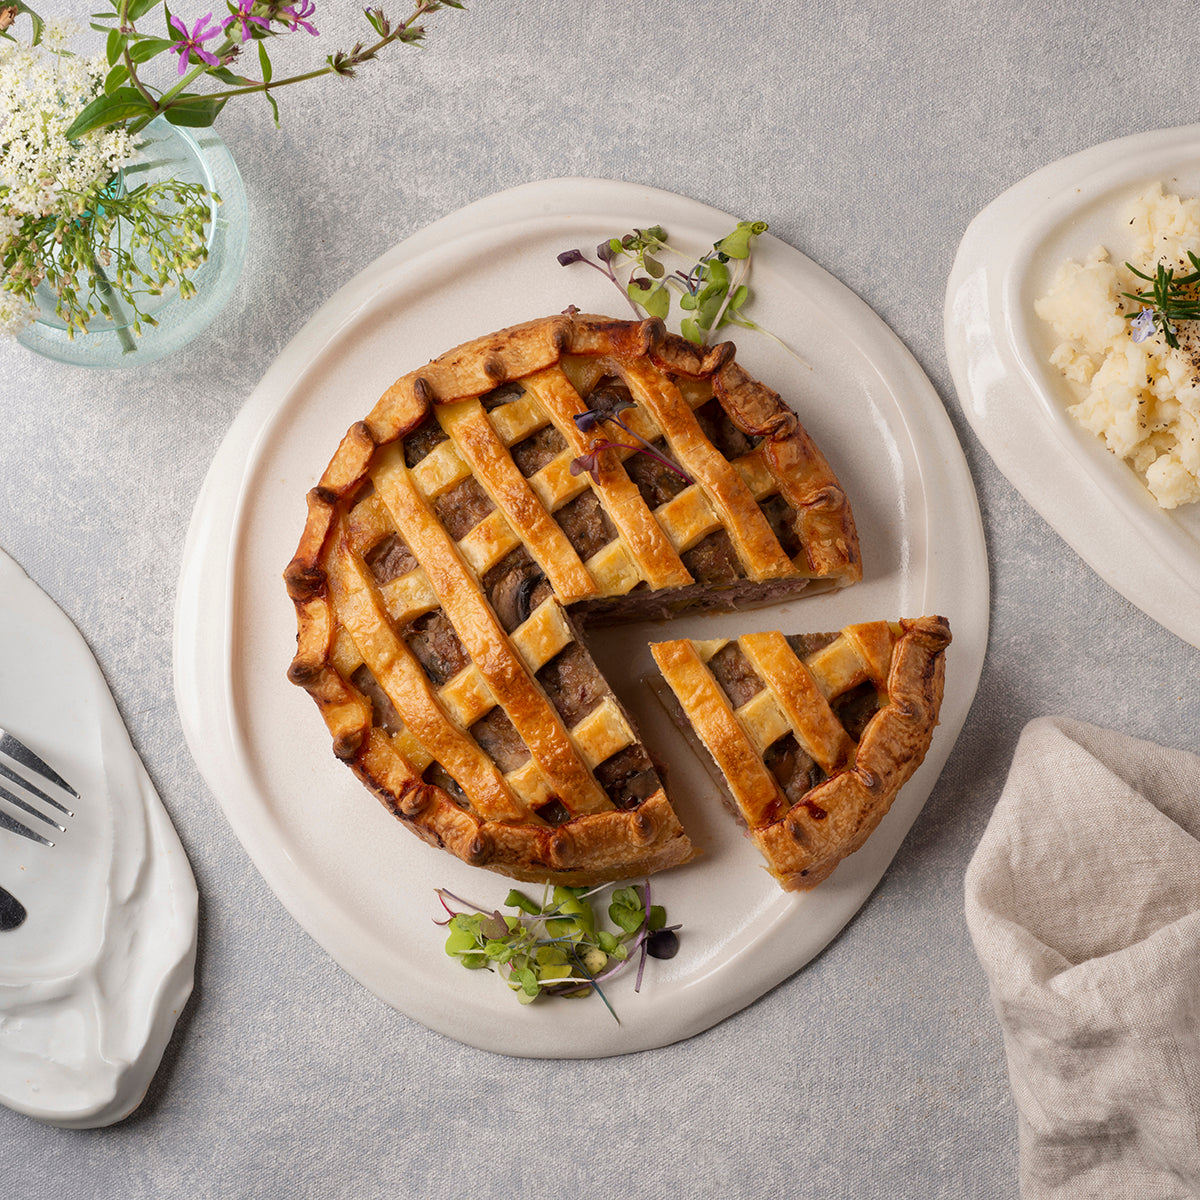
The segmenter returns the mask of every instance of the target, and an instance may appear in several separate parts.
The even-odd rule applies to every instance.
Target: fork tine
[[[32,750],[11,734],[0,728],[0,752],[6,755],[52,784],[61,788],[78,799],[79,793]]]
[[[12,787],[0,783],[0,806],[5,801],[61,833],[67,831],[65,826],[30,802],[36,800],[48,805],[66,817],[74,816],[72,810],[36,785],[26,775],[15,769],[10,764],[20,767],[43,783],[59,788],[77,799],[79,793],[39,756],[16,737],[0,728],[0,773],[0,777],[9,781]],[[0,808],[0,829],[4,829],[47,846],[54,846],[54,841]]]
[[[5,786],[0,785],[0,796],[29,814],[65,833],[65,826],[61,825],[50,816],[40,811],[20,796]]]
[[[0,810],[0,828],[6,829],[12,832],[28,838],[43,845],[52,847],[54,842],[30,829],[20,822]]]
[[[73,811],[55,799],[0,761],[0,776],[8,779],[39,799],[68,816],[74,816]],[[0,784],[0,792],[5,794],[15,799],[9,791]]]

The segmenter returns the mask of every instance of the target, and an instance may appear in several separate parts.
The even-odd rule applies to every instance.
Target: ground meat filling
[[[726,694],[732,706],[736,709],[746,703],[766,687],[736,642],[731,641],[708,661],[709,669]]]
[[[793,733],[789,732],[770,746],[764,756],[764,764],[773,773],[789,804],[805,803],[814,817],[822,817],[826,814],[817,806],[805,801],[805,795],[827,777],[824,771],[802,748]]]
[[[530,757],[530,750],[503,709],[496,707],[470,727],[470,732],[484,752],[490,756],[502,773],[508,773],[523,765]]]
[[[483,577],[483,587],[500,622],[507,632],[511,632],[524,623],[535,609],[552,593],[552,589],[541,570],[522,546],[512,551]]]
[[[730,418],[718,400],[714,400],[695,410],[695,415],[705,435],[723,456],[731,460],[741,457],[749,453],[761,439],[751,437],[738,428]]]
[[[404,437],[403,447],[406,465],[411,468],[415,466],[433,450],[435,446],[447,440],[447,436],[435,419],[428,417],[423,423]]]
[[[554,517],[583,562],[616,539],[616,531],[593,491],[590,488],[555,512]]]
[[[840,635],[836,633],[807,633],[786,636],[786,641],[795,654],[802,660],[818,652],[834,642]]]
[[[879,693],[874,684],[868,680],[831,701],[831,706],[852,739],[856,742],[860,741],[867,725],[881,706]]]
[[[661,781],[647,752],[640,744],[634,744],[613,755],[595,768],[596,780],[604,787],[611,801],[619,809],[634,809],[661,788]]]
[[[742,567],[727,531],[721,529],[710,534],[680,556],[684,565],[697,582],[715,587],[728,586],[743,577]]]
[[[537,673],[537,679],[556,708],[568,728],[572,728],[595,709],[611,691],[588,654],[578,642],[573,642],[541,668]]]
[[[777,493],[761,501],[759,507],[766,518],[785,553],[789,558],[794,559],[803,552],[803,544],[797,529],[797,514],[783,496]]]
[[[448,772],[443,768],[441,764],[435,761],[424,772],[422,778],[424,782],[438,787],[445,791],[461,808],[470,809],[469,801],[464,791]]]
[[[493,510],[495,506],[480,484],[473,477],[469,477],[434,501],[434,508],[442,524],[455,541],[461,540],[485,517]]]
[[[508,383],[496,388],[480,397],[480,401],[485,411],[490,411],[501,405],[521,398],[524,394],[524,390],[518,383]]]
[[[391,734],[397,734],[403,727],[402,721],[392,702],[367,665],[363,663],[351,677],[351,684],[372,702],[373,724]]]
[[[561,433],[552,425],[547,425],[529,437],[511,447],[510,451],[515,464],[524,476],[528,477],[540,470],[567,448],[567,442]]]
[[[537,816],[550,825],[557,826],[570,820],[573,816],[557,796],[553,798],[534,810]]]
[[[417,560],[407,545],[397,533],[390,533],[365,554],[365,561],[377,583],[382,585],[409,573],[418,566]]]
[[[638,453],[629,456],[623,464],[627,473],[638,488],[644,501],[650,509],[656,509],[677,496],[689,486],[686,480],[676,472],[656,461],[647,454]],[[662,438],[651,444],[656,452],[673,461],[670,449]],[[622,440],[618,429],[616,440]]]
[[[434,683],[441,686],[471,662],[451,623],[442,610],[438,609],[419,617],[408,625],[402,633],[409,648],[420,663],[426,674]]]

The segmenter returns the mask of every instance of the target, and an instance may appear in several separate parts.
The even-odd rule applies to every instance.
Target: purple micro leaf
[[[593,449],[590,453],[573,458],[569,467],[571,475],[576,476],[586,471],[591,477],[595,484],[600,485],[598,457],[598,449]]]
[[[578,262],[585,261],[583,253],[578,249],[573,249],[561,252],[557,256],[557,260],[560,265],[567,266]]]
[[[616,421],[619,414],[628,409],[634,407],[634,401],[612,388],[607,387],[596,390],[588,397],[587,402],[589,412],[595,415],[597,419]]]
[[[573,419],[581,432],[588,432],[594,429],[602,419],[600,414],[591,410],[582,413],[576,414]]]

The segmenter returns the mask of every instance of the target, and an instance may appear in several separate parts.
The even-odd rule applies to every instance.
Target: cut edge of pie
[[[298,616],[297,648],[288,676],[316,701],[340,757],[389,810],[421,838],[472,864],[523,880],[586,885],[653,873],[686,862],[696,853],[672,808],[654,762],[579,639],[577,626],[590,621],[667,616],[674,609],[768,603],[816,584],[838,587],[861,579],[861,561],[850,507],[831,468],[787,404],[736,365],[732,343],[700,348],[666,332],[661,320],[623,321],[571,312],[518,325],[464,344],[396,381],[364,419],[351,427],[311,493],[303,536],[284,577]],[[601,436],[576,422],[602,388],[616,388],[633,406],[619,411],[631,430],[688,470],[689,484],[647,473],[631,447],[600,449],[594,473],[576,469]]]
[[[769,871],[786,891],[810,890],[826,879],[841,861],[863,845],[926,756],[938,720],[944,689],[946,648],[952,640],[948,621],[936,615],[895,622],[879,621],[848,626],[836,634],[787,636],[777,631],[704,641],[680,639],[650,645],[652,654],[673,697],[677,720],[703,747],[718,770],[735,813],[765,859]]]

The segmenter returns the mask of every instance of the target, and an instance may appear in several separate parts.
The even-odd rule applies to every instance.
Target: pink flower
[[[221,34],[223,28],[217,24],[208,29],[208,24],[214,18],[211,12],[196,22],[190,34],[185,23],[175,16],[171,16],[170,23],[181,35],[180,39],[171,45],[170,49],[179,54],[179,75],[185,74],[190,55],[194,53],[197,58],[211,66],[219,66],[219,58],[203,48],[203,43]]]
[[[314,36],[319,36],[319,31],[306,20],[315,14],[316,6],[313,0],[298,0],[298,2],[287,8],[280,11],[279,18],[287,24],[290,31],[295,31],[301,27]]]
[[[222,31],[228,31],[230,26],[239,25],[242,34],[241,39],[243,43],[251,37],[253,25],[269,32],[269,22],[267,18],[253,14],[253,10],[256,0],[238,0],[236,9],[231,9],[232,15],[221,24]]]

